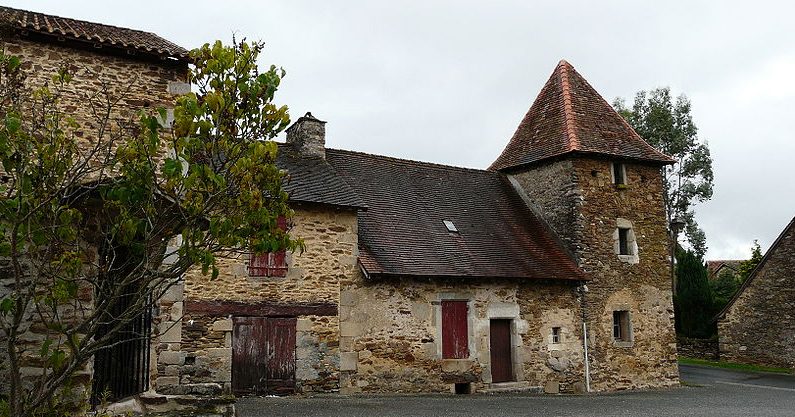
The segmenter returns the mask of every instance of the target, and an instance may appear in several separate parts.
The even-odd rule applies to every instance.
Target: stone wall
[[[679,356],[708,360],[719,360],[718,339],[702,339],[690,338],[682,336],[677,336],[677,352]]]
[[[513,375],[518,389],[546,389],[551,392],[584,390],[583,359],[580,311],[574,284],[566,282],[519,282],[515,280],[386,278],[381,281],[367,281],[359,275],[356,280],[343,284],[341,292],[340,319],[341,393],[374,392],[453,392],[457,383],[469,383],[472,391],[493,388],[490,366],[489,319],[511,319]],[[441,300],[468,300],[469,359],[442,359],[441,332]],[[552,344],[551,327],[562,327],[562,343]]]
[[[718,322],[719,345],[721,359],[727,361],[795,369],[795,227],[792,223],[768,252],[753,276],[741,289],[738,296]]]
[[[96,135],[99,124],[98,118],[91,113],[96,110],[101,114],[108,100],[116,104],[109,116],[113,128],[117,121],[137,121],[138,111],[145,108],[155,109],[159,107],[174,108],[176,94],[183,92],[187,87],[187,64],[166,60],[155,62],[104,54],[99,51],[69,48],[59,45],[6,37],[2,39],[2,46],[7,54],[12,54],[20,57],[28,74],[28,84],[33,87],[52,85],[51,79],[62,65],[67,65],[74,70],[74,79],[67,87],[61,102],[63,110],[71,116],[82,126],[76,134],[79,147],[89,149],[96,144]]]
[[[663,203],[662,179],[659,167],[632,163],[626,163],[626,186],[616,186],[612,181],[610,159],[572,157],[567,159],[551,162],[516,173],[512,176],[537,207],[550,225],[569,246],[579,264],[592,278],[586,298],[586,313],[589,329],[589,342],[592,388],[599,390],[612,390],[676,385],[678,378],[666,222]],[[637,258],[617,255],[617,227],[625,222],[631,223],[637,249]],[[613,311],[629,311],[631,334],[630,341],[613,341]]]
[[[232,372],[232,317],[239,316],[289,315],[297,317],[296,332],[296,388],[299,392],[332,391],[339,388],[339,321],[337,316],[340,280],[350,280],[355,273],[358,253],[356,213],[352,211],[342,211],[329,208],[303,206],[296,207],[291,234],[303,238],[306,244],[306,252],[287,254],[288,271],[286,277],[250,277],[247,272],[248,254],[230,253],[219,259],[220,274],[215,280],[195,270],[186,274],[184,284],[160,300],[160,314],[158,318],[161,334],[155,348],[152,377],[156,391],[165,394],[213,394],[230,392]],[[208,313],[200,307],[209,303],[225,309],[223,313]]]

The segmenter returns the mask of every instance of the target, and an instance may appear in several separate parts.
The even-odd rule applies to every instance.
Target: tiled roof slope
[[[308,158],[299,156],[292,151],[291,144],[280,144],[277,156],[277,166],[287,171],[288,175],[287,181],[282,186],[288,194],[291,201],[324,204],[342,207],[366,209],[366,205],[346,182],[338,175],[330,164],[321,158]]]
[[[716,274],[718,270],[725,266],[736,272],[741,264],[744,260],[706,260],[709,276],[711,277]]]
[[[505,175],[496,172],[452,167],[347,151],[326,149],[327,160],[365,202],[369,209],[358,213],[360,263],[369,275],[445,277],[488,277],[575,280],[587,279],[558,242],[548,227],[533,214],[509,183]],[[449,232],[443,220],[451,220],[459,232]]]
[[[625,121],[567,61],[561,60],[501,154],[491,166],[490,170],[501,170],[524,165],[570,153],[580,153],[597,154],[666,164],[674,162],[671,158],[656,150],[642,139]]]
[[[0,6],[0,23],[16,29],[45,35],[61,37],[68,39],[111,48],[116,48],[124,50],[134,50],[141,53],[164,58],[171,58],[182,61],[188,61],[188,51],[181,47],[153,33],[61,17],[35,12],[16,9]]]

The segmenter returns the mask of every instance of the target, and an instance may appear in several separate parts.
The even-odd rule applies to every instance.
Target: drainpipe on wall
[[[586,318],[586,310],[585,295],[588,291],[587,284],[582,283],[577,290],[581,306],[581,313],[583,333],[584,361],[585,380],[586,392],[591,392],[590,381],[590,370],[588,344],[588,332]]]

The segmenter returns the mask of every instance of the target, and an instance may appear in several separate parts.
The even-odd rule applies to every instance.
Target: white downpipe
[[[584,319],[583,322],[583,333],[584,339],[583,343],[584,347],[585,374],[586,392],[591,392],[590,383],[590,370],[589,361],[588,342],[588,338],[587,325]]]

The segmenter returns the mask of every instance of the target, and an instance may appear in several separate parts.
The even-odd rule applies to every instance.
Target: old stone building
[[[189,89],[187,82],[188,59],[186,50],[152,33],[59,17],[4,7],[0,7],[0,46],[5,54],[18,56],[27,72],[29,86],[38,87],[47,84],[62,66],[69,67],[74,74],[73,81],[67,85],[61,100],[63,110],[83,127],[75,134],[82,151],[100,148],[114,136],[110,133],[101,139],[95,135],[100,124],[107,123],[106,132],[112,132],[118,124],[135,119],[139,110],[146,108],[173,108],[176,97]],[[23,375],[41,375],[39,351],[43,340],[47,337],[47,329],[33,322],[23,337],[19,348]],[[133,367],[115,360],[120,349],[135,349],[143,356],[148,351],[146,343],[109,349],[97,355],[94,361],[78,372],[80,380],[90,381],[91,376],[99,367],[113,374],[135,374]],[[13,280],[0,275],[0,297],[13,285]],[[128,388],[133,391],[145,390],[149,379],[137,381]],[[92,295],[89,291],[81,294],[81,300],[87,305],[93,304]],[[5,344],[3,340],[0,349],[0,357],[6,361]],[[139,369],[145,376],[148,363],[139,362]],[[108,108],[107,103],[115,103],[108,114],[102,114]],[[0,394],[7,389],[7,384],[0,384]],[[5,267],[4,259],[0,259],[0,271]],[[6,368],[4,363],[0,363],[0,373]],[[97,251],[87,256],[95,258]],[[98,381],[102,386],[106,381]]]
[[[158,302],[149,352],[149,395],[201,395],[309,392],[473,392],[493,390],[542,390],[552,393],[671,386],[678,381],[661,168],[673,161],[644,142],[570,64],[561,60],[505,148],[489,169],[469,169],[326,148],[324,122],[307,113],[288,129],[286,143],[280,144],[278,164],[290,174],[284,185],[296,214],[284,227],[307,242],[303,253],[227,254],[220,261],[221,275],[215,280],[193,271]],[[135,98],[125,103],[132,109],[142,105],[170,106],[174,93],[185,90],[186,51],[152,34],[7,9],[12,16],[6,50],[28,57],[43,75],[64,57],[90,68],[111,71],[118,85],[134,84]],[[78,88],[75,93],[97,91],[99,83]]]
[[[722,275],[727,274],[737,278],[740,265],[744,260],[708,260],[706,262],[708,274],[708,279],[712,280],[716,279]]]
[[[230,258],[219,282],[211,282],[197,274],[187,276],[181,294],[166,302],[185,310],[181,325],[160,347],[155,389],[162,393],[327,391],[356,392],[465,392],[507,389],[529,389],[570,392],[667,386],[677,383],[676,353],[660,168],[672,160],[647,145],[567,62],[561,61],[501,155],[489,170],[467,169],[325,148],[324,123],[308,114],[291,126],[279,163],[292,174],[287,186],[298,212],[291,232],[308,239],[308,252],[286,255],[285,273],[257,277],[258,259]],[[259,359],[245,349],[255,339],[272,350],[276,360]],[[262,370],[242,377],[237,370],[254,365]],[[278,321],[287,328],[280,336],[272,330]]]
[[[795,219],[794,217],[770,247],[758,265],[752,272],[729,303],[718,316],[719,351],[722,360],[795,369]]]

